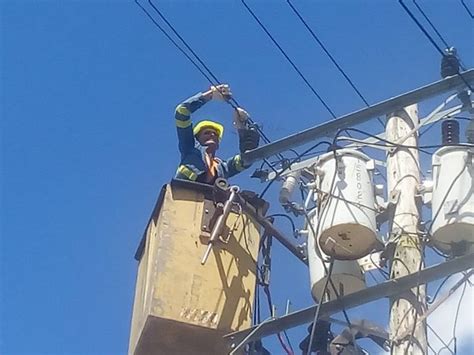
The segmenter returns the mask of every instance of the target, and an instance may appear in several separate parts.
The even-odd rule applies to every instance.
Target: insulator
[[[442,143],[443,145],[447,145],[458,144],[460,140],[459,139],[460,132],[459,123],[457,120],[445,120],[442,124]]]
[[[455,75],[459,72],[459,66],[460,68],[459,60],[457,56],[456,51],[454,48],[449,48],[451,49],[446,50],[446,54],[444,54],[441,62],[441,74],[442,78],[444,78]]]

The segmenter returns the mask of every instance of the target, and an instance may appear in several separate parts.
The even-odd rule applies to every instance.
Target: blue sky
[[[209,84],[148,20],[133,1],[90,0],[58,1],[1,0],[1,9],[1,183],[1,313],[0,352],[6,354],[125,354],[127,349],[137,263],[133,256],[161,186],[174,174],[178,159],[173,113],[175,105],[196,92],[207,89]],[[230,84],[234,95],[272,140],[325,121],[331,118],[238,1],[179,1],[156,1],[159,7],[221,80]],[[395,1],[298,1],[293,2],[371,104],[440,79],[440,56]],[[248,1],[250,5],[338,116],[365,106],[301,25],[284,1]],[[457,47],[466,67],[473,67],[472,20],[459,1],[420,1],[421,5],[449,43]],[[288,298],[297,309],[311,305],[307,271],[290,255],[276,244],[272,285],[274,301],[281,312]],[[237,150],[237,138],[231,127],[232,108],[221,103],[209,103],[196,114],[196,119],[215,118],[227,126],[221,156],[230,155]],[[384,324],[388,310],[384,301],[349,312],[355,318],[364,316]],[[233,180],[244,188],[260,191],[264,186],[245,173]],[[426,115],[443,97],[420,103],[420,117]],[[289,331],[294,348],[306,333],[305,326]],[[276,183],[268,196],[272,213],[279,212]],[[439,131],[436,127],[421,143],[439,144]],[[282,352],[273,337],[264,342],[276,355]],[[363,126],[375,134],[382,129],[377,122]],[[474,349],[473,343],[464,338],[464,349]],[[284,220],[276,222],[285,231],[290,231]],[[373,352],[377,351],[368,343],[364,343]]]

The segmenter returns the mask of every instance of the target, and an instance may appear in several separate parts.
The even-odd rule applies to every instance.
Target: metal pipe
[[[223,208],[223,212],[218,218],[212,230],[208,245],[205,253],[201,261],[201,265],[204,265],[207,260],[212,249],[213,245],[218,238],[226,221],[238,192],[239,192],[239,186],[233,186],[229,188],[231,192],[228,199],[225,203]]]

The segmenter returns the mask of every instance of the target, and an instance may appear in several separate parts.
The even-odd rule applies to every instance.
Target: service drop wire
[[[286,171],[291,168],[291,165],[298,161],[300,158],[314,149],[323,144],[327,144],[329,146],[333,145],[330,142],[326,141],[321,141],[306,150],[288,163],[288,165],[277,173],[276,174],[275,176],[267,185],[262,191],[259,196],[259,198],[263,198],[263,197],[273,183]]]

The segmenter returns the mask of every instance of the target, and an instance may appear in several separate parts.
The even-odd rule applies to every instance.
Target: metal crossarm
[[[378,103],[371,106],[324,123],[265,145],[256,149],[248,151],[243,155],[243,160],[247,165],[256,161],[321,138],[330,136],[338,130],[346,128],[363,123],[373,118],[383,115],[389,114],[401,108],[430,98],[450,91],[459,90],[466,86],[464,80],[468,83],[474,85],[474,68],[462,73],[463,77],[456,75],[438,81],[425,86]]]
[[[352,308],[377,300],[381,298],[390,297],[403,292],[420,284],[425,284],[433,281],[474,267],[474,253],[467,255],[435,265],[412,274],[402,277],[389,280],[372,287],[350,294],[339,299],[323,303],[320,308],[320,317],[325,318],[342,310]],[[253,327],[242,331],[232,333],[225,336],[231,346],[241,343],[243,339],[253,332],[252,336],[247,338],[245,342],[250,342],[312,321],[317,306],[314,306],[292,313],[259,326],[259,325]]]

